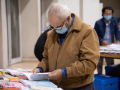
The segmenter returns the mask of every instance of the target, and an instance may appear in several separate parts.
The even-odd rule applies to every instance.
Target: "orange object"
[[[17,77],[7,77],[10,81],[11,82],[20,82],[20,79]]]
[[[21,90],[18,88],[2,88],[4,89],[0,89],[1,90]]]

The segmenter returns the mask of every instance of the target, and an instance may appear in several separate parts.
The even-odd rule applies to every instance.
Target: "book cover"
[[[5,72],[0,72],[0,76],[5,76]]]
[[[2,88],[4,89],[0,89],[1,90],[19,90],[19,88]]]
[[[21,79],[28,80],[27,76],[23,75],[19,75],[19,79]]]
[[[8,78],[4,76],[0,76],[0,82],[4,82],[8,83],[9,81],[9,79]]]
[[[41,86],[54,88],[57,88],[57,85],[54,84],[50,81],[45,80],[43,81],[32,81],[20,79],[20,82],[24,84],[25,86],[30,88],[30,85]]]
[[[6,83],[7,82],[2,82],[1,84],[3,87],[4,88],[20,88],[21,86],[26,87],[21,83],[16,82],[12,82]]]
[[[7,72],[12,75],[17,75],[15,76],[23,75],[23,73],[27,73],[31,71],[33,69],[23,69],[19,68],[16,68],[12,69],[5,69],[6,71]]]
[[[6,69],[7,72],[12,75],[21,75],[21,72],[17,71],[19,70],[10,69]]]
[[[20,79],[17,77],[7,77],[10,81],[11,82],[20,82]]]
[[[0,84],[0,89],[3,89],[3,87],[1,83]]]

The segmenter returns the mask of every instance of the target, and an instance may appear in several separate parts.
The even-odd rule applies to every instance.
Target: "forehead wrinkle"
[[[51,16],[53,17],[49,18],[49,23],[50,21],[51,26],[56,27],[60,26],[62,22],[60,18],[57,16]]]

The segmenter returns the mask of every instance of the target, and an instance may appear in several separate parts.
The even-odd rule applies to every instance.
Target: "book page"
[[[51,72],[46,72],[48,73],[22,73],[27,76],[29,80],[36,80],[34,81],[43,80],[48,80],[48,76],[47,75]]]
[[[50,87],[46,87],[40,86],[31,85],[31,90],[54,90],[54,89]]]

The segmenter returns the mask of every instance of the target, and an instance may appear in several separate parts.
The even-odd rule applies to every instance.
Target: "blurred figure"
[[[119,43],[119,31],[118,27],[117,20],[113,15],[114,11],[112,7],[108,6],[104,7],[102,10],[102,16],[104,17],[97,21],[96,22],[94,27],[98,35],[100,45],[107,45],[113,43],[114,43],[114,35],[115,35],[116,41],[115,43]],[[100,58],[99,63],[98,61],[97,69],[99,74],[102,74],[103,58]],[[114,64],[114,59],[110,58],[105,58],[107,65],[111,65]]]
[[[48,29],[44,31],[40,36],[37,41],[35,45],[34,52],[35,55],[37,59],[41,62],[42,58],[43,60],[43,55],[44,47],[47,37],[51,29]]]

